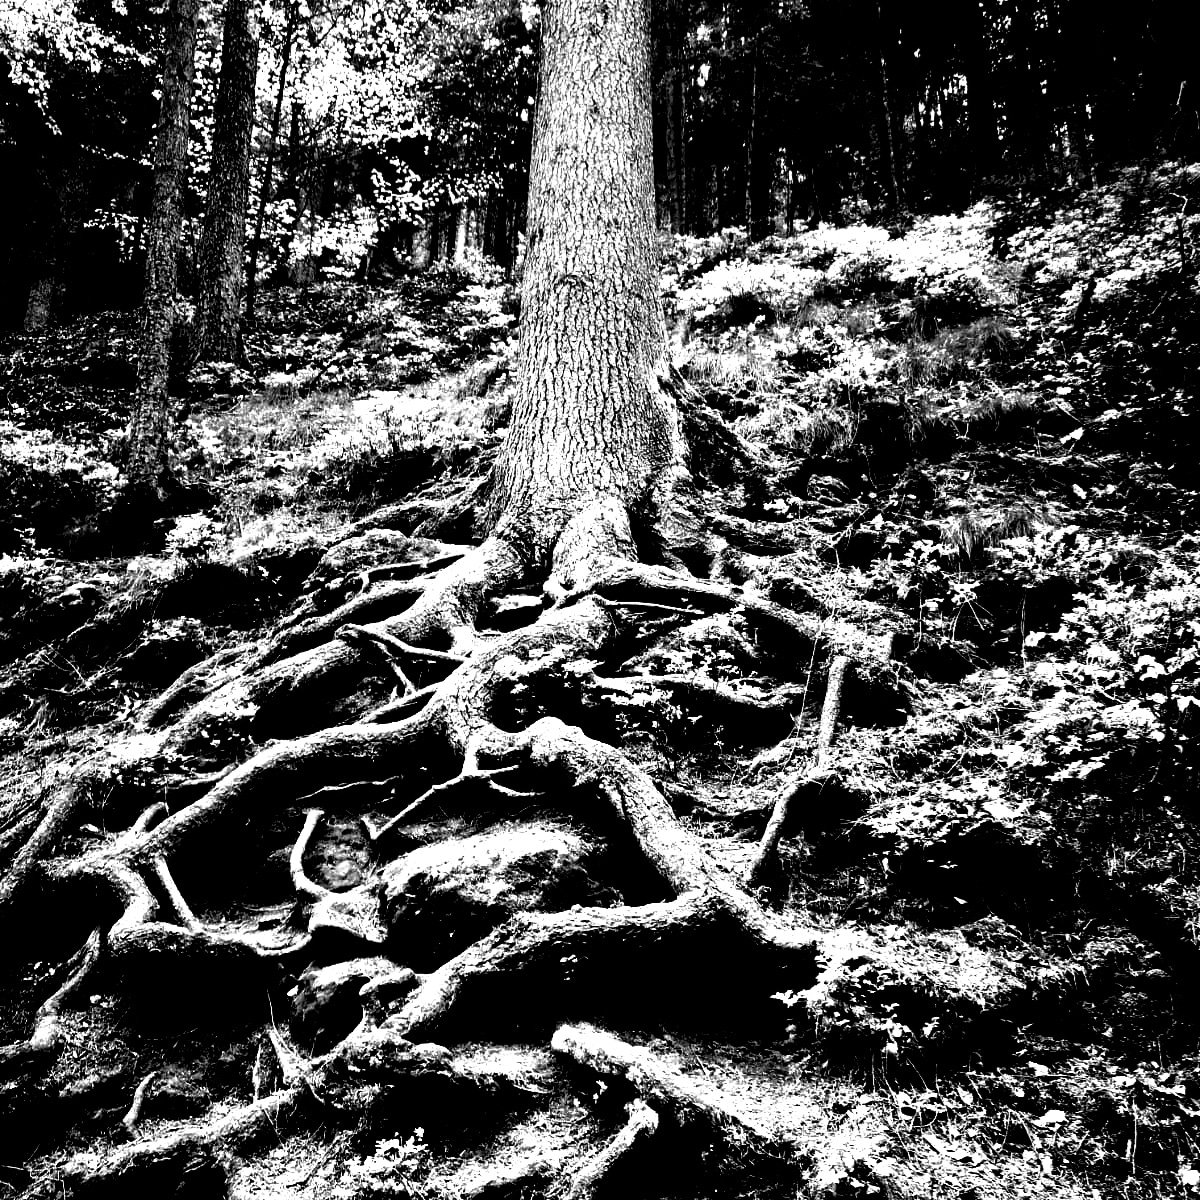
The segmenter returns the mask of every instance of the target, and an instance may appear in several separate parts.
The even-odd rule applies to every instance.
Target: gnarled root
[[[830,778],[833,744],[841,711],[844,685],[851,666],[848,658],[840,655],[834,658],[829,670],[813,765],[781,794],[775,805],[753,860],[746,874],[746,884],[750,887],[760,887],[767,878],[784,831],[798,802],[819,792]]]
[[[0,1047],[0,1072],[5,1073],[51,1058],[57,1052],[61,1039],[60,1015],[63,1006],[73,993],[79,989],[100,959],[104,930],[98,928],[93,931],[84,945],[67,964],[68,976],[60,986],[38,1009],[32,1033],[27,1041]]]
[[[720,1102],[710,1087],[702,1087],[663,1062],[649,1050],[634,1045],[591,1025],[563,1025],[555,1032],[551,1044],[553,1050],[606,1079],[624,1081],[635,1094],[661,1114],[669,1114],[675,1126],[724,1143],[731,1148],[761,1156],[786,1157],[790,1151],[772,1133]]]
[[[643,1101],[636,1099],[626,1107],[627,1121],[623,1128],[602,1148],[592,1156],[575,1172],[573,1180],[564,1196],[564,1200],[593,1200],[602,1194],[614,1173],[652,1139],[659,1126],[658,1114]]]

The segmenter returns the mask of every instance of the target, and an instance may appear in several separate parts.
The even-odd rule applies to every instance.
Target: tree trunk
[[[651,518],[678,451],[674,404],[662,388],[668,369],[665,330],[658,293],[647,0],[550,0],[543,19],[543,51],[529,190],[526,255],[523,272],[518,390],[508,439],[495,468],[491,510],[499,535],[516,544],[533,563],[544,564],[569,523],[572,535],[555,555],[588,554],[587,542],[613,535],[613,514],[619,537],[623,516]]]
[[[878,40],[877,49],[877,62],[879,85],[881,129],[881,144],[884,172],[890,205],[894,211],[902,208],[902,198],[898,177],[890,94],[890,84],[886,53],[887,39],[885,34],[882,4],[877,0],[876,11]]]
[[[464,202],[457,207],[455,229],[455,239],[453,253],[453,260],[455,264],[463,262],[467,251],[470,216],[469,203]]]
[[[410,262],[412,269],[422,271],[430,267],[432,252],[432,232],[429,220],[422,218],[420,223],[414,230],[412,236],[412,248]]]
[[[148,229],[145,294],[137,383],[128,435],[126,486],[130,495],[162,500],[168,480],[168,383],[187,154],[190,104],[199,0],[171,0],[167,10],[162,95],[156,142],[152,206]]]
[[[245,312],[247,324],[253,324],[257,295],[258,266],[264,229],[266,208],[271,196],[272,175],[277,154],[287,76],[295,36],[299,21],[299,5],[294,3],[289,9],[281,53],[280,70],[268,142],[268,147],[247,271]]]
[[[999,142],[994,88],[992,77],[986,18],[979,0],[970,0],[964,7],[963,52],[967,89],[967,112],[972,154],[972,167],[975,195],[979,194],[997,175],[999,164]]]
[[[226,0],[221,67],[216,103],[211,172],[200,253],[200,288],[197,315],[197,346],[200,359],[233,362],[242,358],[239,316],[244,263],[246,213],[249,201],[249,172],[258,58],[257,16],[251,0]]]

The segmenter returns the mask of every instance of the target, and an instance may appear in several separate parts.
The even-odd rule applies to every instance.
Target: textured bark
[[[161,104],[156,141],[152,206],[148,229],[145,295],[136,391],[129,429],[126,474],[130,493],[161,497],[168,482],[168,382],[177,282],[177,259],[180,240],[190,107],[199,5],[198,0],[172,0],[168,6]]]
[[[221,67],[216,104],[210,180],[200,252],[200,291],[197,309],[197,348],[200,359],[233,362],[241,358],[240,306],[243,278],[246,216],[249,200],[250,154],[258,60],[257,14],[252,0],[228,0],[225,15]]]
[[[657,286],[647,0],[552,0],[543,17],[543,53],[530,182],[527,254],[523,274],[519,385],[509,437],[496,468],[491,516],[532,561],[544,562],[570,521],[580,533],[620,520],[619,513],[650,516],[678,452],[674,404],[663,388],[668,368],[665,333]]]

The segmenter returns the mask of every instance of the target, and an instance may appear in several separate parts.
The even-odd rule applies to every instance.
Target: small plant
[[[373,1153],[359,1162],[349,1164],[346,1169],[347,1180],[334,1189],[333,1194],[338,1200],[424,1200],[427,1191],[415,1181],[414,1176],[427,1168],[430,1160],[430,1149],[425,1141],[424,1130],[418,1126],[407,1139],[391,1138],[378,1141]]]

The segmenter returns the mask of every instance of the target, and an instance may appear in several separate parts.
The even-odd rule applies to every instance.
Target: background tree
[[[183,211],[183,191],[187,160],[190,100],[194,66],[199,0],[170,0],[167,10],[162,95],[155,152],[154,187],[147,234],[146,283],[136,388],[129,428],[125,471],[128,495],[138,501],[162,501],[169,485],[169,434],[170,412],[168,392],[177,287],[179,245]]]
[[[250,159],[258,60],[258,38],[255,0],[226,0],[220,78],[217,92],[209,183],[199,255],[199,281],[195,335],[198,358],[234,362],[242,358],[240,325],[246,225],[250,186]]]

